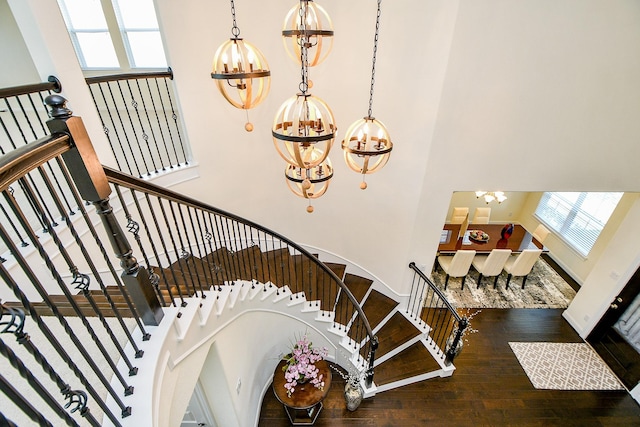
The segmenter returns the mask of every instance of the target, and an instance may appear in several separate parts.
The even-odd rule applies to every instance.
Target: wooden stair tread
[[[426,349],[422,342],[418,341],[413,345],[377,366],[374,368],[374,382],[378,385],[387,384],[438,370],[440,366],[434,359],[430,352]]]
[[[384,355],[401,345],[422,333],[401,313],[397,311],[377,333],[378,341],[378,348],[376,354],[376,358]]]
[[[372,290],[366,300],[362,307],[366,317],[368,320],[372,329],[378,326],[383,319],[400,303],[375,290]]]
[[[343,279],[346,270],[346,266],[345,264],[333,263],[323,263],[339,277],[337,278]]]
[[[372,280],[361,277],[350,273],[346,273],[343,280],[345,284],[354,296],[358,302],[362,302],[362,300],[368,291],[370,286],[373,282]]]

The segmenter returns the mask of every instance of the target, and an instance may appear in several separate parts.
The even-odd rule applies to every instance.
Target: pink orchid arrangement
[[[318,349],[313,347],[306,334],[295,343],[290,354],[286,355],[284,359],[286,362],[282,369],[285,373],[286,382],[284,386],[287,390],[287,395],[290,397],[297,385],[308,381],[316,387],[322,390],[325,384],[322,373],[319,376],[319,370],[314,364],[327,356],[328,352],[327,348]]]

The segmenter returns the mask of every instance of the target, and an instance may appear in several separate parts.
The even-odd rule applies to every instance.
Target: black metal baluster
[[[189,261],[192,256],[191,247],[187,246],[183,240],[184,225],[184,218],[181,224],[178,221],[175,213],[174,204],[171,200],[167,201],[170,210],[177,235],[180,249],[179,262],[180,268],[184,273],[185,266],[189,277],[189,281],[193,288],[192,296],[198,296],[197,289],[192,270]],[[180,209],[179,205],[177,209]],[[186,250],[187,247],[189,251]]]
[[[130,189],[131,195],[136,207],[139,216],[145,229],[149,241],[156,261],[158,264],[158,269],[164,282],[172,305],[175,306],[175,301],[164,270],[160,264],[160,257],[156,248],[155,241],[152,237],[151,233],[136,193],[133,189]],[[159,280],[159,275],[155,272],[147,259],[147,265],[151,276],[160,295],[161,291],[157,283]],[[156,224],[156,230],[163,245],[164,245],[161,232],[157,227],[157,221]],[[162,303],[166,306],[165,298],[161,298]],[[153,210],[151,206],[148,207],[154,217]]]
[[[56,305],[52,303],[47,292],[41,284],[39,280],[6,232],[1,222],[0,225],[0,237],[11,252],[27,278],[50,309],[74,344],[108,392],[121,409],[123,418],[131,414],[131,408],[124,405],[124,404],[102,373],[59,311]],[[70,356],[57,340],[19,286],[5,268],[3,264],[0,264],[0,276],[9,287],[34,320],[49,342],[60,356],[67,364],[108,417],[117,426],[121,425],[88,380]]]
[[[0,204],[0,208],[12,229],[21,243],[21,246],[24,247],[28,246],[29,244],[30,243],[26,242],[19,230],[6,210],[3,204],[1,202]],[[12,193],[13,191],[11,187],[9,187],[9,192]]]
[[[198,245],[198,249],[204,276],[206,281],[208,281],[206,289],[209,290],[215,283],[214,273],[211,266],[207,252],[207,245],[210,245],[210,237],[207,236],[213,236],[204,228],[203,230],[200,214],[204,214],[201,209],[193,208],[195,215],[195,221],[197,224],[199,235],[195,231],[195,224],[190,210],[188,210],[194,233],[203,237],[202,246],[202,250],[200,249],[200,245]]]
[[[151,148],[149,141],[149,137],[143,125],[138,107],[139,103],[136,100],[133,92],[130,85],[129,80],[125,80],[131,99],[131,106],[133,107],[137,117],[139,126],[142,133],[142,138],[146,146],[146,150],[150,157],[151,162],[155,173],[159,172],[155,160]],[[131,121],[134,134],[138,140],[136,129],[135,131],[136,126],[134,125],[133,121]],[[147,170],[147,174],[151,176],[151,171]]]
[[[186,164],[189,164],[185,148],[180,132],[180,127],[177,120],[177,116],[173,105],[171,93],[168,86],[168,82],[166,76],[164,79],[165,86],[171,109],[172,119],[174,120],[174,124],[176,128],[176,131],[182,152],[185,165]],[[173,79],[173,74],[171,68],[168,69],[171,74],[170,78]],[[173,145],[175,150],[175,143],[172,138]]]
[[[139,79],[135,80],[140,98],[142,103],[150,133],[154,143],[156,152],[158,155],[159,161],[163,171],[166,171],[165,163],[162,158],[162,154],[159,147],[157,138],[156,138],[152,123],[151,122],[146,104],[145,99],[140,86]],[[144,126],[141,120],[141,125],[144,129]],[[170,163],[170,159],[166,160]],[[158,169],[155,171],[158,172]]]
[[[201,248],[201,244],[199,242],[198,236],[203,234],[201,227],[198,232],[195,227],[193,216],[191,212],[192,208],[186,205],[187,212],[191,226],[192,233],[194,237],[195,241],[195,247],[198,252],[198,254],[203,275],[205,281],[205,285],[208,279],[205,268],[204,264],[206,261],[203,256]],[[206,298],[206,294],[204,292],[205,289],[210,289],[206,285],[203,290],[203,287],[201,283],[201,277],[198,273],[198,268],[196,264],[194,264],[194,268],[199,279],[201,294],[201,298]],[[188,232],[187,234],[188,244],[193,247],[188,237]],[[183,215],[181,209],[181,216]],[[197,210],[196,213],[197,216]]]
[[[162,112],[164,117],[165,121],[166,128],[169,135],[169,140],[171,141],[171,145],[173,149],[176,160],[176,165],[179,165],[180,163],[177,151],[175,145],[173,134],[172,135],[170,124],[167,116],[166,109],[163,102],[159,85],[158,78],[154,79],[156,86],[157,92],[159,95],[159,99],[162,107],[160,111]]]
[[[69,415],[58,403],[53,397],[21,360],[4,342],[0,337],[0,352],[18,372],[29,384],[51,409],[60,417],[64,419],[67,425],[75,427],[79,427],[77,423]]]
[[[129,165],[127,156],[124,156],[127,166],[127,170],[123,170],[123,169],[120,163],[120,159],[116,152],[112,138],[110,136],[110,131],[105,122],[103,114],[99,106],[96,98],[94,92],[94,85],[90,84],[88,86],[95,106],[98,113],[105,136],[106,136],[112,151],[114,153],[114,157],[119,170],[131,173],[131,169]],[[98,87],[102,95],[105,107],[111,119],[110,109],[106,105],[106,99],[102,90],[98,82]],[[118,137],[119,146],[120,144],[121,153],[124,153],[124,149]],[[112,124],[113,122],[112,118],[111,120]]]
[[[13,402],[33,421],[42,427],[54,427],[29,401],[28,399],[23,396],[8,382],[4,376],[0,372],[0,390]],[[7,420],[0,412],[0,421]],[[12,422],[7,426],[16,426],[16,424]],[[2,427],[6,424],[0,424]]]
[[[157,196],[157,201],[160,207],[161,211],[168,233],[174,252],[176,256],[176,262],[180,269],[180,274],[182,277],[183,281],[188,297],[196,293],[194,288],[193,294],[189,286],[188,281],[184,272],[181,266],[181,252],[179,251],[175,241],[171,226],[167,216],[165,208],[161,198]],[[174,268],[169,256],[169,252],[165,252],[169,261],[169,267],[173,273],[176,269]],[[176,285],[179,290],[180,288],[180,283],[176,279]]]
[[[186,247],[188,247],[190,256],[188,259],[185,259],[185,263],[191,276],[191,266],[189,261],[192,261],[193,270],[195,271],[195,275],[194,288],[196,281],[200,290],[200,297],[205,298],[202,284],[200,275],[198,273],[197,265],[194,259],[193,250],[194,246],[193,246],[189,237],[188,224],[186,223],[181,205],[176,203],[182,226],[184,233],[186,243]],[[170,206],[172,206],[172,214],[174,213],[173,206],[170,202]],[[179,232],[180,241],[182,242]],[[188,210],[188,206],[184,207]],[[195,230],[193,230],[194,234],[195,237]],[[193,222],[191,222],[192,226],[193,228]],[[175,213],[174,216],[175,219]],[[196,246],[197,249],[197,243]],[[193,281],[193,275],[192,278]],[[196,293],[197,296],[197,290]]]
[[[142,245],[141,238],[139,234],[139,224],[135,221],[134,221],[123,196],[119,185],[113,184],[117,195],[124,212],[127,220],[127,230],[132,233],[136,241],[145,261],[146,267],[149,272],[150,278],[156,292],[156,294],[163,306],[167,306],[159,289],[159,276],[153,272],[153,269],[150,263],[145,250],[144,245]]]
[[[224,244],[224,234],[220,226],[219,216],[213,213],[213,223],[211,217],[211,213],[209,216],[211,227],[217,231],[217,236],[214,240],[216,247],[216,252],[225,247],[228,250]],[[228,281],[230,277],[231,271],[231,267],[229,257],[230,253],[228,252],[223,255],[221,251],[219,256],[223,256],[222,263],[224,270],[224,282]]]
[[[172,163],[167,143],[167,139],[165,137],[163,129],[155,102],[149,81],[149,79],[145,79],[149,93],[153,108],[154,113],[155,111],[156,119],[157,123],[160,134],[161,140],[163,142],[168,161],[169,165],[169,168],[173,169],[173,161]]]
[[[31,241],[38,251],[45,264],[52,274],[55,280],[76,314],[84,325],[93,341],[101,352],[105,360],[113,370],[115,375],[119,379],[125,390],[125,395],[129,395],[133,393],[133,387],[128,384],[117,368],[116,364],[102,344],[86,317],[82,312],[70,293],[67,287],[55,266],[33,232],[27,229]],[[60,253],[71,271],[74,265],[69,255],[54,229],[51,229],[50,234]],[[24,184],[27,191],[32,191],[27,183]],[[14,209],[16,216],[20,217],[20,213]],[[22,227],[26,226],[26,222],[24,222]]]
[[[100,423],[94,418],[87,406],[87,396],[84,391],[72,390],[68,383],[63,380],[44,356],[30,339],[29,335],[24,331],[25,321],[25,316],[23,311],[19,309],[10,308],[0,304],[0,325],[7,325],[0,332],[1,333],[13,333],[18,343],[23,346],[34,359],[38,363],[53,382],[55,382],[64,398],[69,401],[64,408],[69,408],[73,404],[70,414],[79,411],[81,416],[88,420],[91,425],[99,427]],[[7,320],[3,319],[4,316]]]
[[[120,151],[124,158],[127,166],[127,172],[133,176],[134,172],[130,164],[129,160],[129,156],[124,153],[126,153],[125,148],[113,115],[106,96],[103,89],[103,85],[99,82],[98,87],[103,98],[105,104],[105,108],[108,114],[111,124],[111,128],[115,134],[117,140],[120,147]],[[139,169],[135,157],[132,158],[132,159],[136,168],[139,173]],[[113,95],[111,92],[111,88],[108,82],[106,84],[107,88],[111,94],[113,100]],[[114,108],[117,113],[117,106],[115,106],[115,100],[114,102]],[[117,153],[114,149],[114,155],[117,155]]]
[[[171,266],[172,263],[168,249],[165,243],[165,240],[161,231],[159,223],[151,202],[151,200],[148,193],[145,193],[145,196],[149,210],[151,213],[154,224],[159,236],[166,259],[167,257],[168,267],[172,276],[177,289],[178,294],[181,300],[181,306],[184,307],[188,304],[185,301],[174,270]],[[166,223],[166,217],[160,198],[157,199]],[[160,260],[158,257],[157,259],[160,264]],[[174,251],[175,249],[175,243],[174,245]],[[162,268],[161,266],[158,267]]]
[[[145,153],[141,145],[129,109],[125,107],[125,111],[127,115],[128,121],[131,125],[131,129],[133,133],[133,138],[138,146],[139,156],[142,160],[144,167],[145,172],[148,176],[150,174],[148,165],[145,157]],[[120,96],[120,98],[126,107],[127,102],[124,94],[119,80],[115,82],[117,86]],[[131,143],[129,140],[128,134],[125,130],[125,134],[127,141],[131,147]],[[123,129],[125,129],[125,126],[121,119],[121,124]],[[142,177],[143,173],[139,175]],[[133,153],[133,147],[132,150]]]
[[[73,184],[68,170],[63,162],[58,157],[57,160],[58,165],[77,205],[80,213],[91,234],[95,241],[112,276],[114,281],[125,301],[142,334],[143,340],[148,340],[151,336],[146,331],[144,326],[140,319],[140,316],[131,299],[114,267],[110,257],[81,201],[81,198],[76,188]],[[125,324],[118,308],[105,286],[100,274],[94,269],[93,262],[89,262],[93,273],[97,280],[103,293],[115,314],[120,324],[135,352],[141,356],[142,352],[138,348],[136,343]]]
[[[104,295],[111,304],[111,307],[125,332],[136,350],[136,357],[141,357],[143,353],[137,349],[135,342],[130,335],[117,308],[108,292],[100,274],[94,264],[89,253],[81,239],[74,225],[69,217],[66,213],[58,194],[54,191],[48,176],[41,169],[40,171],[44,182],[49,190],[50,194],[78,247],[82,253],[93,275],[96,279]],[[133,375],[138,371],[130,363],[123,350],[105,319],[101,311],[95,303],[92,295],[88,292],[89,282],[89,277],[83,274],[79,273],[76,266],[69,257],[68,262],[71,263],[69,267],[74,276],[74,280],[73,284],[78,284],[76,288],[82,291],[84,296],[88,299],[91,305],[110,337],[119,353],[120,353],[129,368],[129,374]],[[66,250],[60,250],[66,260]],[[63,164],[58,157],[59,166],[62,168]],[[138,317],[134,311],[134,317]]]
[[[114,95],[112,85],[108,81],[107,86],[115,112],[117,118],[119,123],[119,127],[121,130],[126,144],[129,148],[132,158],[133,164],[135,165],[138,177],[143,177],[137,160],[137,156],[134,151],[131,143],[129,139],[129,136],[125,129],[124,123],[118,107],[118,104],[116,100]],[[115,84],[118,84],[117,80]],[[115,128],[115,122],[114,124],[114,130]]]

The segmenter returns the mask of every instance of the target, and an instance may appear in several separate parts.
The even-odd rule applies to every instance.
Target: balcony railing
[[[180,167],[189,164],[189,154],[172,86],[173,73],[170,68],[165,72],[110,75],[86,78],[96,108],[119,169],[124,172],[141,178]]]

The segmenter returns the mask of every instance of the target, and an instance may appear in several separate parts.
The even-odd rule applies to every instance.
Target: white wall
[[[30,55],[7,3],[7,0],[0,0],[0,56],[4,65],[0,77],[0,88],[40,82],[39,77]]]
[[[261,223],[299,242],[322,248],[365,266],[398,292],[407,292],[409,261],[432,266],[441,227],[453,192],[492,188],[507,191],[640,191],[640,170],[635,166],[640,153],[640,33],[640,9],[636,1],[565,0],[554,2],[494,0],[440,0],[383,3],[373,114],[387,125],[395,143],[390,162],[382,171],[369,177],[367,191],[358,190],[359,176],[345,168],[337,139],[331,156],[336,174],[327,194],[314,203],[316,210],[311,216],[305,212],[306,202],[289,193],[283,177],[284,166],[269,136],[273,117],[280,104],[298,91],[299,69],[286,55],[279,36],[283,19],[292,4],[286,1],[236,3],[237,21],[243,37],[257,45],[267,57],[272,71],[272,91],[265,103],[249,113],[255,132],[244,132],[245,112],[230,107],[217,92],[209,74],[214,50],[230,36],[230,5],[212,2],[156,0],[158,15],[195,158],[201,165],[201,183],[184,183],[178,189],[197,198]],[[356,0],[348,2],[329,2],[324,5],[334,20],[336,42],[327,61],[311,71],[312,93],[324,99],[335,111],[340,136],[349,124],[367,113],[375,6],[374,1]],[[52,2],[43,0],[9,1],[21,29],[30,22],[40,36],[41,52],[65,78],[62,82],[82,108],[75,112],[84,116],[89,115],[76,65],[58,64],[55,58],[73,55],[59,15],[52,20],[42,14],[54,15]],[[615,253],[625,250],[614,238],[608,250]],[[89,128],[98,141],[102,130],[91,121]],[[22,3],[35,18],[15,13]],[[24,37],[32,53],[38,37]],[[605,256],[598,267],[609,270]],[[584,287],[600,286],[587,278]],[[480,168],[472,160],[484,159]],[[37,64],[40,75],[47,68]]]

